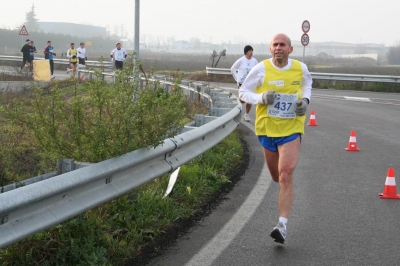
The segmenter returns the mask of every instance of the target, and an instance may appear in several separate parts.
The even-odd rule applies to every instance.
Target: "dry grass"
[[[0,81],[33,81],[33,77],[27,73],[18,72],[14,71],[16,72],[4,72],[0,73]]]

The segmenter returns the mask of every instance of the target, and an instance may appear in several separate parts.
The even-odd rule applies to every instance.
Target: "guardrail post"
[[[141,90],[143,90],[144,86],[144,82],[141,78],[139,84],[141,85],[139,85]]]
[[[74,161],[73,159],[59,159],[57,162],[57,170],[59,175],[62,174],[75,170],[75,166]]]

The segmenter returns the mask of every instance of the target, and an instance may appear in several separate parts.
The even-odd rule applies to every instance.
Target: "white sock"
[[[285,227],[286,230],[286,224],[287,226],[288,219],[284,217],[279,217],[279,222],[283,223]]]

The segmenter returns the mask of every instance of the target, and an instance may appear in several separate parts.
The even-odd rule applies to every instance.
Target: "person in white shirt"
[[[116,43],[116,48],[113,49],[110,54],[111,56],[111,61],[115,60],[115,66],[117,70],[122,69],[123,67],[123,63],[125,60],[127,56],[127,53],[125,49],[123,48],[121,48],[121,43],[119,42]]]
[[[85,65],[85,61],[87,60],[86,51],[85,46],[84,48],[84,43],[82,42],[80,42],[80,47],[77,48],[78,56],[78,60],[79,60],[78,64],[81,65]]]
[[[270,234],[274,241],[283,244],[286,238],[288,217],[292,207],[294,196],[293,176],[300,154],[301,137],[304,133],[304,126],[307,108],[311,98],[312,78],[307,66],[302,62],[288,58],[293,51],[290,38],[285,34],[275,34],[270,43],[270,50],[272,58],[264,60],[252,68],[239,90],[239,98],[249,103],[257,104],[256,113],[255,131],[263,150],[265,161],[273,181],[279,183],[280,190],[278,199],[279,221]]]
[[[232,66],[230,70],[232,75],[236,81],[239,89],[250,71],[258,62],[253,56],[253,49],[250,45],[246,45],[244,48],[244,56],[240,57]],[[251,109],[252,105],[250,103],[246,103],[246,110],[243,118],[245,122],[250,122],[249,113]],[[240,99],[241,103],[245,103],[245,102],[241,100]]]

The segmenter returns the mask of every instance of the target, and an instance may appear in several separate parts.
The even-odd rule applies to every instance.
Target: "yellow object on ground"
[[[49,60],[33,60],[33,66],[34,80],[37,81],[50,81],[50,67]]]

